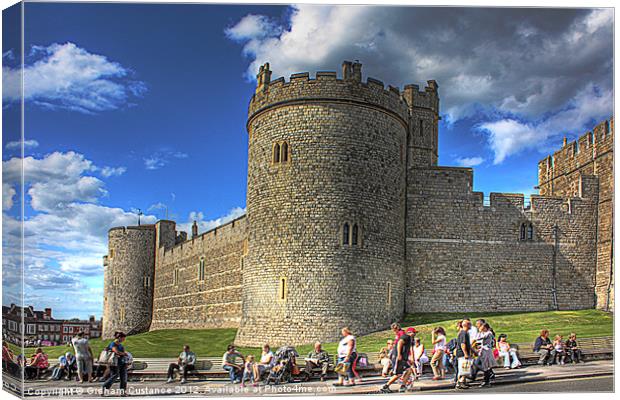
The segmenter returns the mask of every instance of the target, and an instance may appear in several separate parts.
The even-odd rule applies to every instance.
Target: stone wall
[[[159,247],[155,273],[154,312],[151,330],[175,328],[211,328],[238,327],[241,310],[241,280],[244,246],[246,235],[246,218],[242,217],[174,246],[170,239],[167,246]],[[204,264],[204,274],[200,276],[201,258]],[[173,279],[177,269],[177,282]]]
[[[408,174],[407,223],[407,273],[406,312],[524,311],[589,308],[593,306],[593,289],[595,250],[595,223],[596,185],[590,181],[583,198],[567,199],[533,196],[531,207],[525,207],[523,195],[517,194],[491,193],[489,206],[484,206],[482,192],[473,192],[473,171],[468,168],[433,167],[426,169],[414,169]],[[520,240],[520,230],[523,223],[533,225],[534,235],[532,240]],[[554,238],[554,225],[558,225],[558,243]]]
[[[110,229],[108,235],[108,254],[104,259],[104,293],[103,338],[112,338],[115,331],[122,331],[128,334],[140,333],[148,330],[151,322],[152,313],[153,269],[155,261],[155,225],[150,225],[119,227]]]
[[[402,316],[404,301],[404,183],[407,107],[395,89],[385,90],[382,84],[370,79],[365,83],[361,83],[361,74],[337,80],[335,73],[319,73],[316,80],[310,80],[307,74],[295,74],[288,83],[278,80],[259,90],[250,105],[248,122],[249,150],[247,209],[249,250],[243,275],[243,308],[241,326],[235,342],[241,345],[258,345],[268,341],[274,344],[312,342],[316,340],[337,340],[341,327],[348,326],[358,335],[385,328]],[[356,223],[359,230],[358,246],[343,244],[342,237],[345,222],[352,228]],[[274,143],[286,143],[290,154],[287,162],[273,163]],[[282,284],[286,293],[282,296]]]
[[[596,308],[607,310],[614,310],[613,263],[613,197],[614,189],[613,164],[614,120],[612,119],[597,124],[592,131],[580,136],[577,140],[570,142],[565,141],[562,148],[539,162],[539,185],[541,194],[560,196],[574,196],[579,190],[580,177],[584,175],[593,175],[598,178],[599,190],[597,213],[597,232],[596,299]]]

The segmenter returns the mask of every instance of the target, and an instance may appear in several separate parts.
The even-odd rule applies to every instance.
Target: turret
[[[123,331],[128,334],[134,334],[147,331],[151,322],[152,310],[154,266],[155,260],[155,225],[142,225],[138,226],[119,227],[110,229],[108,233],[108,255],[104,259],[104,293],[103,338],[112,338],[114,331]]]
[[[193,224],[192,225],[192,239],[196,238],[198,235],[198,228],[197,221],[194,220]]]
[[[263,92],[267,91],[271,79],[272,71],[269,70],[269,63],[265,63],[264,65],[260,67],[259,72],[257,75],[257,82],[256,93]]]
[[[438,86],[437,82],[433,80],[428,80],[424,91],[420,91],[418,85],[410,84],[405,86],[402,95],[408,105],[409,110],[408,163],[408,168],[422,168],[430,166],[436,166],[438,162],[438,135],[439,107]]]
[[[344,61],[342,65],[342,76],[344,80],[348,81],[361,82],[362,80],[362,76],[361,72],[362,64],[358,62]]]

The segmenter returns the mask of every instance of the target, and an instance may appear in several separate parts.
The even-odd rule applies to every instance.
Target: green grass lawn
[[[552,335],[561,334],[566,338],[570,332],[576,332],[579,337],[613,336],[613,314],[595,310],[572,311],[541,312],[525,313],[469,313],[468,316],[474,321],[479,318],[484,318],[489,322],[497,334],[504,333],[508,335],[509,342],[533,342],[542,328],[550,329]],[[125,343],[126,348],[137,358],[147,358],[176,357],[181,350],[184,343],[190,344],[191,348],[199,357],[212,356],[221,356],[229,343],[233,342],[237,329],[212,329],[198,330],[176,329],[149,332],[128,337]],[[408,315],[403,322],[403,326],[415,326],[427,349],[430,348],[430,338],[432,329],[438,326],[444,327],[450,339],[456,336],[456,322],[463,314],[451,313],[423,313]],[[391,331],[387,330],[358,337],[358,351],[368,353],[377,352],[393,335]],[[66,346],[44,347],[50,358],[55,358],[72,349]],[[97,355],[110,341],[91,340],[91,345]],[[260,348],[238,348],[244,354],[260,355]],[[324,348],[333,355],[336,351],[337,343],[325,343]],[[301,345],[296,348],[301,354],[308,353],[313,345]],[[33,349],[26,349],[26,356],[33,354]],[[19,348],[13,347],[17,355]]]

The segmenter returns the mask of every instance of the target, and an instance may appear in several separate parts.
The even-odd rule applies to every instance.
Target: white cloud
[[[278,28],[269,27],[270,20],[249,14],[226,32],[238,32],[232,38],[243,43],[243,53],[251,59],[246,75],[253,80],[262,63],[269,62],[275,78],[305,71],[337,70],[343,60],[359,59],[364,65],[364,73],[396,86],[434,79],[439,83],[442,108],[448,122],[474,116],[493,115],[498,111],[530,119],[537,119],[562,109],[590,84],[600,87],[602,91],[612,91],[613,43],[613,9],[523,9],[338,6],[321,6],[302,4],[293,7],[289,19]]]
[[[147,210],[148,211],[154,211],[167,209],[168,207],[167,205],[161,202],[157,202],[159,203],[152,204]]]
[[[256,38],[264,38],[270,36],[276,36],[281,33],[281,28],[275,22],[271,21],[268,17],[260,15],[249,14],[243,18],[235,25],[226,29],[225,32],[228,38],[239,41]]]
[[[2,53],[2,58],[5,59],[5,58],[8,60],[14,60],[15,58],[14,54],[12,49],[10,49]]]
[[[215,219],[204,221],[204,213],[195,211],[190,212],[187,222],[178,224],[177,229],[183,231],[190,233],[193,222],[196,221],[198,225],[198,229],[200,233],[208,231],[231,221],[246,214],[246,208],[234,207],[225,215]]]
[[[151,155],[143,159],[145,168],[148,170],[154,170],[159,169],[165,166],[170,163],[174,159],[185,159],[189,157],[186,153],[178,151],[174,151],[167,149],[163,149],[163,150],[155,152]]]
[[[65,257],[59,261],[61,272],[77,273],[83,275],[99,275],[103,273],[102,262],[102,255],[82,254],[72,254]]]
[[[2,210],[5,211],[9,210],[13,207],[14,201],[14,197],[17,193],[15,189],[9,184],[3,182],[2,187]]]
[[[115,176],[119,176],[126,172],[126,167],[112,167],[106,166],[102,168],[101,169],[101,175],[107,178],[108,177]]]
[[[538,121],[532,122],[526,122],[511,118],[505,118],[498,120],[479,124],[478,129],[486,135],[488,143],[494,155],[494,164],[500,164],[508,157],[529,149],[547,149],[550,140],[556,139],[563,134],[572,135],[578,135],[584,133],[591,128],[590,124],[610,116],[612,112],[613,96],[612,91],[601,91],[593,85],[588,85],[585,90],[569,101],[566,108]]]
[[[90,53],[72,42],[62,44],[55,43],[46,47],[32,46],[30,57],[36,59],[25,65],[23,70],[24,86],[24,99],[49,109],[66,109],[86,113],[93,113],[121,108],[128,105],[132,98],[139,97],[145,93],[146,87],[143,82],[130,79],[131,71],[120,64],[109,60],[104,56]],[[3,66],[3,99],[10,102],[17,102],[21,100],[21,69]]]
[[[472,167],[477,166],[481,164],[486,160],[482,157],[474,156],[476,157],[468,157],[456,158],[456,162],[459,166],[466,167]]]
[[[26,192],[30,198],[31,207],[38,211],[48,211],[61,209],[73,202],[95,202],[101,197],[107,194],[102,181],[92,176],[84,176],[85,173],[97,170],[90,160],[85,159],[83,155],[71,151],[66,153],[55,152],[38,159],[30,156],[23,159],[24,182],[26,186]],[[19,182],[22,165],[22,160],[18,158],[13,158],[3,163],[3,175],[4,181],[13,184]]]
[[[44,264],[48,267],[58,262],[60,271],[67,273],[90,275],[101,269],[101,262],[93,262],[106,252],[107,232],[112,226],[133,225],[137,223],[137,214],[118,208],[108,207],[97,204],[100,198],[107,194],[104,184],[101,180],[88,174],[102,169],[96,166],[81,154],[73,152],[55,152],[40,158],[28,157],[24,159],[25,182],[30,206],[39,213],[24,219],[24,243],[31,257],[38,257],[33,265]],[[21,162],[18,157],[3,162],[3,209],[11,208],[16,186],[19,182]],[[2,245],[18,243],[21,232],[20,224],[12,217],[4,215],[3,227],[5,235],[4,239],[17,241],[11,243],[4,241]],[[156,218],[150,214],[140,217],[144,223],[154,223]],[[49,248],[60,249],[53,252]]]
[[[10,150],[17,149],[21,148],[22,141],[12,141],[7,143],[6,142],[5,149]],[[38,141],[37,141],[33,139],[29,140],[26,140],[23,142],[24,148],[34,148],[39,146],[39,145]]]

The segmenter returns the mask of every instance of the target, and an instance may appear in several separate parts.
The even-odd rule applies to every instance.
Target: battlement
[[[567,175],[574,171],[583,167],[605,153],[613,150],[614,124],[613,117],[608,120],[603,121],[596,125],[593,130],[585,133],[573,141],[568,142],[565,137],[561,148],[550,155],[539,161],[538,166],[539,186],[543,186],[555,178],[561,175]]]
[[[110,233],[114,231],[123,231],[123,233],[128,233],[128,231],[135,230],[154,230],[155,226],[151,224],[150,224],[145,225],[127,226],[123,226],[113,227],[108,230],[109,234]]]
[[[297,102],[330,101],[344,103],[359,103],[373,106],[390,112],[398,116],[403,122],[407,122],[408,108],[399,88],[390,85],[386,87],[382,81],[369,77],[363,83],[361,72],[361,64],[344,61],[343,66],[343,74],[340,80],[336,72],[328,71],[318,71],[312,79],[309,72],[296,73],[291,75],[288,82],[282,77],[269,82],[265,80],[272,75],[267,63],[262,67],[257,77],[257,90],[250,102],[248,114],[248,127],[254,116],[269,108]],[[432,92],[434,86],[429,82],[428,92],[425,96]],[[425,103],[421,99],[420,104]],[[418,97],[423,98],[421,93]]]
[[[204,232],[197,236],[183,241],[176,244],[172,247],[163,249],[163,255],[165,258],[169,257],[173,257],[175,253],[183,252],[185,248],[193,246],[208,240],[217,240],[228,241],[231,233],[235,234],[238,229],[245,229],[245,221],[246,215],[243,215],[226,223]]]
[[[410,108],[418,108],[429,109],[437,113],[439,112],[439,107],[438,86],[437,82],[433,80],[429,80],[423,91],[420,90],[419,85],[411,84],[405,85],[402,95]]]

